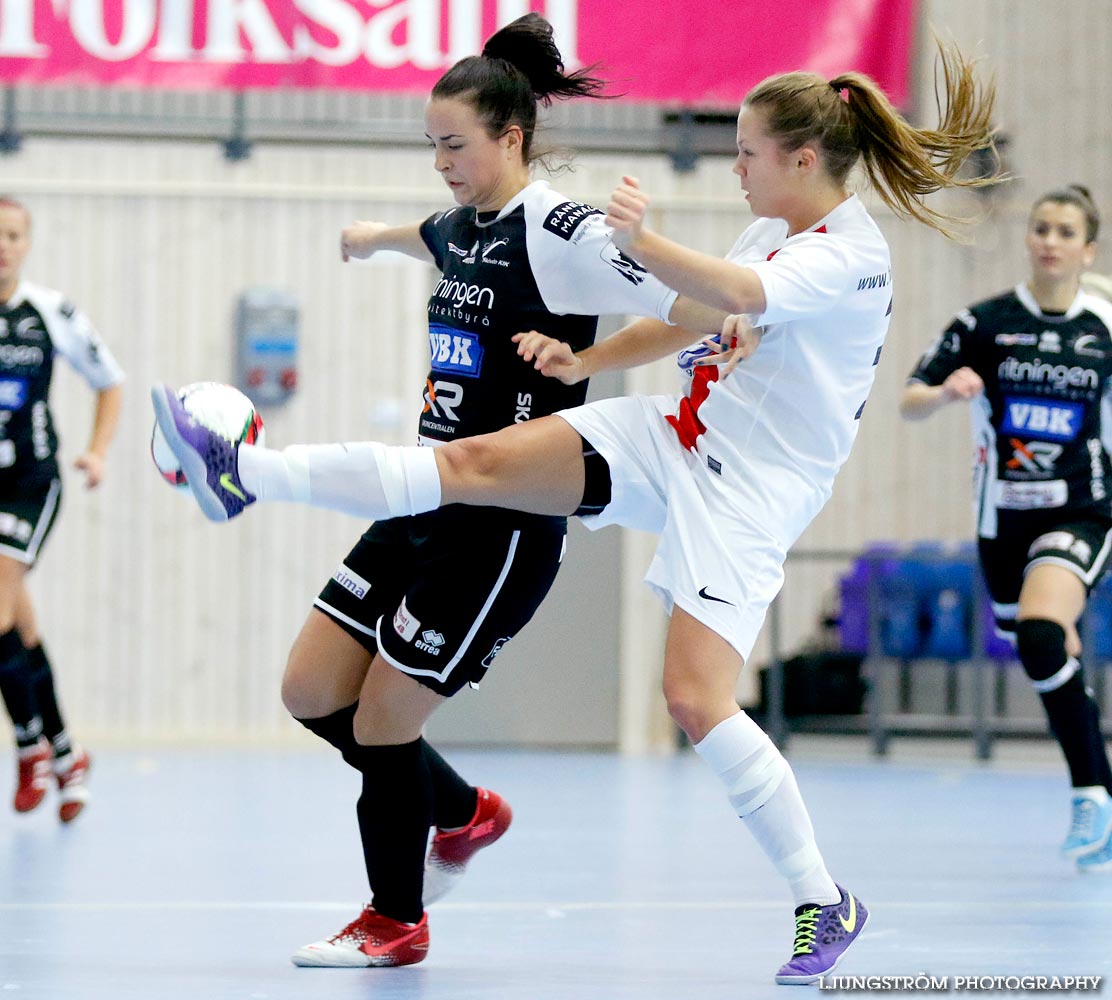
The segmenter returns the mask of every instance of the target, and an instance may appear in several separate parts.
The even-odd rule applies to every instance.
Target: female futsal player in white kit
[[[883,200],[899,214],[944,230],[948,218],[922,204],[922,196],[941,188],[985,183],[955,177],[969,152],[991,146],[992,89],[982,90],[959,52],[944,52],[943,120],[937,130],[916,130],[899,116],[873,82],[852,72],[830,80],[795,72],[767,79],[746,96],[738,120],[736,173],[757,218],[724,261],[684,248],[644,228],[647,200],[630,177],[614,192],[607,217],[618,247],[678,292],[730,313],[722,341],[738,347],[716,355],[708,348],[684,352],[679,360],[690,380],[683,396],[610,399],[436,448],[390,447],[373,442],[289,447],[282,452],[234,445],[195,423],[164,384],[152,389],[156,415],[208,518],[225,521],[258,499],[295,501],[377,519],[413,514],[447,504],[494,505],[545,514],[579,514],[590,527],[618,524],[656,531],[662,537],[646,579],[671,613],[665,654],[664,687],[670,713],[726,787],[731,803],[792,890],[796,908],[793,953],[775,977],[782,984],[811,983],[832,969],[866,924],[867,909],[828,874],[788,761],[734,699],[738,676],[783,577],[785,553],[829,497],[835,474],[849,454],[892,311],[892,281],[888,245],[859,199],[846,188],[847,175],[859,159]],[[546,373],[566,381],[647,361],[645,346],[665,325],[643,320],[580,354],[535,333],[518,337],[520,354]],[[751,354],[747,315],[762,337],[757,350],[723,379],[714,364]],[[603,462],[585,462],[584,442],[601,456]],[[408,739],[421,736],[417,720]]]

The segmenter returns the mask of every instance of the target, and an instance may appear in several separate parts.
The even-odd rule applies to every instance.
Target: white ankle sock
[[[715,726],[695,747],[726,786],[731,803],[770,860],[788,881],[797,905],[812,902],[826,905],[840,901],[840,892],[827,871],[816,843],[813,828],[790,766],[766,734],[742,711]]]
[[[239,452],[238,471],[244,486],[260,500],[285,500],[338,511],[373,520],[420,513],[438,508],[442,492],[433,448],[388,446],[375,442],[358,443],[291,446],[280,452],[256,447],[242,447]]]

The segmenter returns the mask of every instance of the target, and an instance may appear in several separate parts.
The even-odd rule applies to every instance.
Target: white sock
[[[238,471],[245,488],[260,500],[286,500],[337,511],[372,520],[422,513],[440,506],[441,487],[433,448],[389,446],[374,442],[359,443],[291,446],[280,452],[256,447],[243,447],[239,450]]]
[[[724,783],[731,803],[765,853],[789,883],[797,906],[811,902],[827,905],[840,901],[840,892],[827,871],[817,846],[813,828],[790,766],[766,734],[744,712],[740,711],[715,727],[694,747]]]

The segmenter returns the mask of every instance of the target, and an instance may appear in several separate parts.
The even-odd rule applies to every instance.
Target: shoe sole
[[[158,382],[150,391],[157,422],[171,451],[178,460],[186,477],[190,489],[206,517],[213,521],[228,521],[228,513],[219,499],[207,485],[208,471],[203,459],[180,434],[168,398],[172,390],[164,384]]]
[[[1069,860],[1076,861],[1084,857],[1100,852],[1112,837],[1112,822],[1098,840],[1070,849],[1060,849],[1061,856]]]
[[[422,953],[411,961],[399,962],[395,956],[371,956],[360,951],[355,953],[345,950],[333,955],[307,947],[300,949],[291,956],[291,961],[296,967],[313,968],[340,968],[397,967],[419,963],[427,956],[427,944],[422,948],[415,948]]]
[[[811,985],[834,971],[850,948],[860,940],[873,915],[871,911],[862,918],[860,929],[854,938],[838,956],[828,968],[818,973],[801,976],[787,976],[775,975],[774,980],[777,985]]]
[[[320,952],[303,947],[291,956],[291,961],[295,966],[309,968],[366,968],[370,965],[369,956],[361,954],[350,956],[351,960],[347,961],[339,956],[328,957]]]
[[[1112,859],[1097,864],[1089,865],[1084,865],[1078,864],[1077,869],[1080,874],[1104,874],[1112,872]]]

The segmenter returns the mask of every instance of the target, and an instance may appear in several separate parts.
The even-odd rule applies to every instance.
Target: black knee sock
[[[1053,734],[1061,746],[1070,774],[1073,787],[1103,786],[1112,793],[1112,775],[1101,729],[1098,707],[1086,688],[1077,661],[1067,654],[1065,630],[1059,623],[1046,619],[1020,619],[1016,626],[1017,651],[1023,666],[1041,699]]]
[[[433,794],[433,823],[440,828],[451,829],[464,826],[473,818],[477,805],[477,791],[462,778],[424,738],[417,740],[425,757]],[[296,719],[299,723],[340,751],[346,762],[359,770],[359,765],[352,757],[358,746],[354,736],[353,723],[357,703],[323,717]]]
[[[41,644],[26,649],[26,657],[35,696],[42,721],[42,732],[51,743],[55,757],[60,757],[72,751],[71,742],[63,721],[56,695],[51,665]]]
[[[438,828],[453,829],[467,825],[474,816],[477,806],[477,790],[463,779],[443,758],[435,748],[422,738],[421,743],[431,778],[434,795],[434,823]]]
[[[16,630],[12,628],[0,636],[0,692],[14,727],[16,741],[19,748],[32,747],[37,743],[42,733],[43,726],[38,707],[31,675],[24,648]]]
[[[1103,786],[1112,794],[1112,772],[1100,726],[1099,708],[1085,687],[1079,672],[1058,689],[1040,694],[1053,733],[1061,747],[1067,762],[1073,787]]]
[[[352,759],[351,755],[358,747],[354,735],[353,723],[358,703],[356,702],[329,715],[316,718],[297,718],[296,721],[340,751],[345,761],[358,770],[360,765]]]
[[[363,789],[356,808],[373,905],[379,913],[399,921],[414,923],[421,919],[424,866],[428,832],[432,824],[433,794],[429,770],[420,740],[400,745],[374,746],[357,745],[351,756],[363,777]]]

